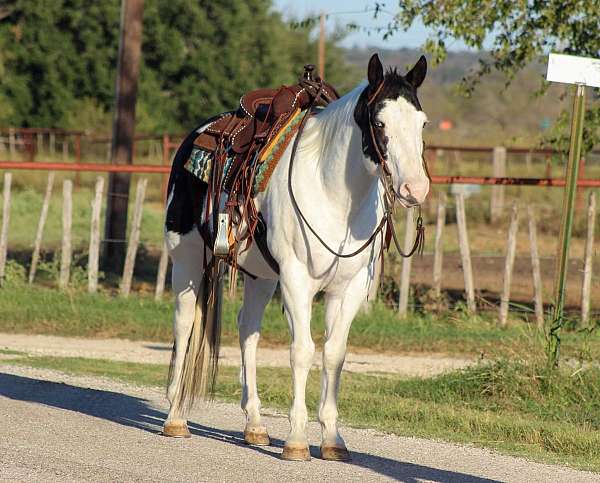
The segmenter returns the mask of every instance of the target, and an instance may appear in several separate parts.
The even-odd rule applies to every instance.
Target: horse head
[[[354,118],[362,133],[362,148],[368,172],[375,174],[380,168],[391,177],[393,188],[399,201],[405,208],[423,204],[429,191],[430,180],[423,159],[423,129],[427,122],[427,117],[422,109],[417,96],[417,90],[424,81],[427,70],[426,58],[422,56],[408,73],[403,76],[395,69],[388,69],[385,73],[378,55],[374,54],[369,61],[368,70],[368,84],[361,94],[354,111]]]

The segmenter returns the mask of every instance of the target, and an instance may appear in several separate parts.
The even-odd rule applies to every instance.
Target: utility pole
[[[320,17],[320,30],[319,35],[318,54],[319,76],[322,79],[324,79],[325,71],[325,14],[321,12]]]
[[[115,101],[115,111],[112,135],[111,164],[132,164],[135,129],[135,113],[142,35],[143,0],[121,0],[120,34]],[[130,180],[130,174],[114,172],[109,175],[104,242],[104,267],[106,271],[117,272],[121,270],[124,260]]]

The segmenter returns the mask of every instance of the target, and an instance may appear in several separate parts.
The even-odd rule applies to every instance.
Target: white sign
[[[582,57],[550,53],[548,62],[547,79],[548,81],[572,84],[581,84],[593,87],[600,87],[600,59]]]

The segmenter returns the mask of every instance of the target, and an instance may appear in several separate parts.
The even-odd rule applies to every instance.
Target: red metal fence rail
[[[0,160],[0,169],[11,170],[41,170],[46,171],[51,170],[81,172],[118,172],[129,173],[166,174],[170,173],[170,166],[152,165],[122,165],[91,163],[30,162],[25,162]],[[562,178],[535,178],[499,177],[452,176],[432,176],[432,184],[465,184],[488,185],[516,185],[548,187],[563,187],[566,181]],[[577,185],[586,188],[600,188],[600,179],[579,179]]]

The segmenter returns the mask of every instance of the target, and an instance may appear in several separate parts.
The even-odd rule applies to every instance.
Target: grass
[[[502,361],[426,379],[417,378],[405,379],[367,375],[344,374],[339,404],[340,414],[345,424],[357,427],[371,427],[401,435],[433,438],[491,448],[510,454],[529,457],[546,462],[566,464],[600,472],[600,368],[588,368],[573,372],[559,371],[549,376],[534,363]],[[164,365],[141,364],[77,358],[41,357],[12,358],[11,363],[78,374],[108,377],[131,383],[152,386],[164,386],[167,369]],[[275,368],[258,368],[259,389],[264,406],[287,411],[290,401],[290,370]],[[237,369],[225,367],[221,369],[215,395],[220,399],[238,402],[240,395]],[[315,415],[319,394],[319,377],[317,371],[311,371],[307,389],[307,403],[311,415]]]
[[[104,293],[92,295],[76,290],[62,292],[44,287],[10,283],[0,290],[0,332],[61,335],[65,336],[115,338],[171,342],[173,303],[166,300],[158,302],[148,296],[133,296],[127,299]],[[520,321],[513,321],[505,328],[497,327],[494,316],[472,316],[459,310],[439,316],[415,313],[405,320],[399,320],[395,312],[381,304],[374,304],[370,313],[359,313],[353,323],[349,338],[349,345],[354,350],[439,353],[492,357],[520,357],[524,354],[542,351],[543,336],[531,325]],[[588,359],[600,357],[600,336],[596,331],[589,335],[573,330],[564,330],[563,335],[563,355],[571,357]],[[289,343],[289,330],[279,304],[275,298],[268,306],[263,320],[262,341],[267,344],[280,345]],[[225,299],[223,315],[223,339],[225,344],[237,345],[236,315],[240,304],[239,299],[229,300]],[[312,329],[313,337],[318,344],[322,344],[324,331],[324,305],[318,301],[313,308]]]

